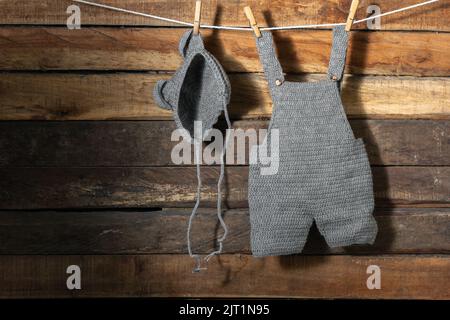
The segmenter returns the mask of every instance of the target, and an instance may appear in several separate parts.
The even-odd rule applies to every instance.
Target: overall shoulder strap
[[[345,26],[338,25],[333,30],[333,40],[331,54],[329,63],[328,74],[329,78],[333,80],[337,81],[341,80],[344,72],[346,58],[346,54],[348,45],[348,32],[345,31]]]
[[[261,37],[256,38],[256,43],[261,63],[263,67],[265,75],[270,87],[272,88],[281,83],[284,82],[284,77],[283,72],[275,51],[272,34],[266,31],[261,31]]]

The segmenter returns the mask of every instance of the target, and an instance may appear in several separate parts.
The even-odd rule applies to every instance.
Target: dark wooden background
[[[170,135],[174,127],[171,114],[158,108],[152,99],[152,89],[157,80],[170,77],[181,61],[177,51],[178,40],[185,29],[153,20],[81,5],[82,30],[67,30],[66,25],[68,0],[39,0],[17,1],[0,0],[0,270],[0,297],[33,297],[238,296],[242,297],[397,298],[450,299],[450,8],[447,1],[382,19],[382,31],[368,32],[363,25],[354,26],[342,94],[351,123],[357,136],[365,139],[373,171],[379,233],[375,245],[329,250],[317,231],[312,231],[304,255],[255,259],[250,254],[247,194],[247,166],[229,166],[226,171],[225,218],[231,231],[224,247],[226,254],[212,261],[207,272],[192,275],[193,262],[186,254],[185,234],[188,216],[194,202],[196,183],[195,168],[175,166],[170,162]],[[234,127],[264,128],[271,113],[271,104],[251,33],[202,30],[208,49],[216,55],[229,73],[233,90],[231,112]],[[283,25],[345,21],[351,0],[220,1],[203,1],[203,23],[247,26],[243,5],[251,5],[260,24]],[[274,33],[282,65],[292,78],[302,81],[313,81],[323,77],[326,71],[331,41],[331,30],[306,30]],[[207,253],[213,246],[217,225],[214,214],[218,167],[203,168],[203,207],[193,230],[196,251]],[[176,0],[101,0],[106,4],[188,21],[193,20],[194,1]],[[356,18],[364,17],[368,4],[379,4],[384,12],[419,2],[415,0],[362,1]],[[82,272],[82,290],[66,290],[66,267],[72,264],[80,265]],[[368,290],[366,268],[373,264],[380,266],[382,273],[382,290]]]

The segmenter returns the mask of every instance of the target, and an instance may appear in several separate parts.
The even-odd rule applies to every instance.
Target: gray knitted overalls
[[[261,164],[250,165],[249,180],[249,201],[251,228],[251,243],[252,251],[255,256],[283,255],[300,253],[304,246],[310,228],[314,221],[330,247],[346,246],[354,244],[373,244],[377,233],[377,225],[373,216],[374,202],[371,171],[366,151],[362,139],[355,139],[341,101],[339,88],[344,69],[349,36],[342,25],[333,29],[333,43],[328,73],[329,80],[311,83],[285,81],[281,66],[276,56],[271,32],[263,32],[261,37],[256,39],[259,55],[270,88],[274,109],[267,136],[263,143],[270,149],[272,129],[279,129],[279,171],[273,175],[260,175]]]

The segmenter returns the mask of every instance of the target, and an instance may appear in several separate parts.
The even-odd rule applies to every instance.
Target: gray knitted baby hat
[[[227,106],[230,100],[231,89],[227,75],[215,57],[205,49],[201,35],[196,35],[190,30],[183,34],[179,47],[179,51],[184,60],[182,65],[170,80],[158,81],[154,89],[154,99],[160,107],[173,111],[174,119],[178,128],[187,130],[194,147],[198,182],[196,202],[189,219],[187,231],[187,247],[190,256],[196,259],[196,266],[193,271],[197,272],[202,269],[200,256],[192,253],[190,235],[192,224],[200,204],[201,184],[200,166],[202,141],[207,137],[209,131],[217,121],[223,110],[228,129],[231,129],[231,123],[228,114]],[[230,130],[227,130],[225,141],[220,154],[220,173],[217,186],[217,216],[224,231],[222,236],[217,240],[220,248],[206,256],[203,260],[207,261],[212,257],[221,253],[223,248],[223,244],[228,232],[227,228],[222,217],[221,186],[224,176],[224,157],[229,138]],[[201,122],[201,132],[194,132],[199,129],[195,124]]]
[[[194,121],[201,121],[202,127],[202,138],[204,138],[205,134],[216,123],[218,118],[222,111],[225,111],[230,99],[231,88],[228,78],[222,67],[213,55],[206,50],[200,34],[194,35],[191,30],[184,33],[179,44],[179,51],[184,60],[183,64],[177,71],[171,79],[158,81],[154,89],[154,97],[159,106],[165,109],[173,110],[173,116],[178,128],[183,128],[187,130],[192,138],[194,137]]]

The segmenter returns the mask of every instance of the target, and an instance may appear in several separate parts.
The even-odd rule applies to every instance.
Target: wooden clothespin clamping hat
[[[193,26],[193,33],[194,35],[198,35],[199,34],[200,26],[201,15],[202,1],[196,1],[195,10],[195,14]]]
[[[359,0],[353,0],[351,4],[351,5],[348,17],[346,22],[345,31],[349,32],[351,29],[357,9],[359,5]]]
[[[257,24],[256,20],[250,7],[249,6],[245,6],[247,7],[244,7],[244,12],[246,16],[249,21],[250,25],[254,32],[257,38],[259,38],[261,37],[261,33]]]

